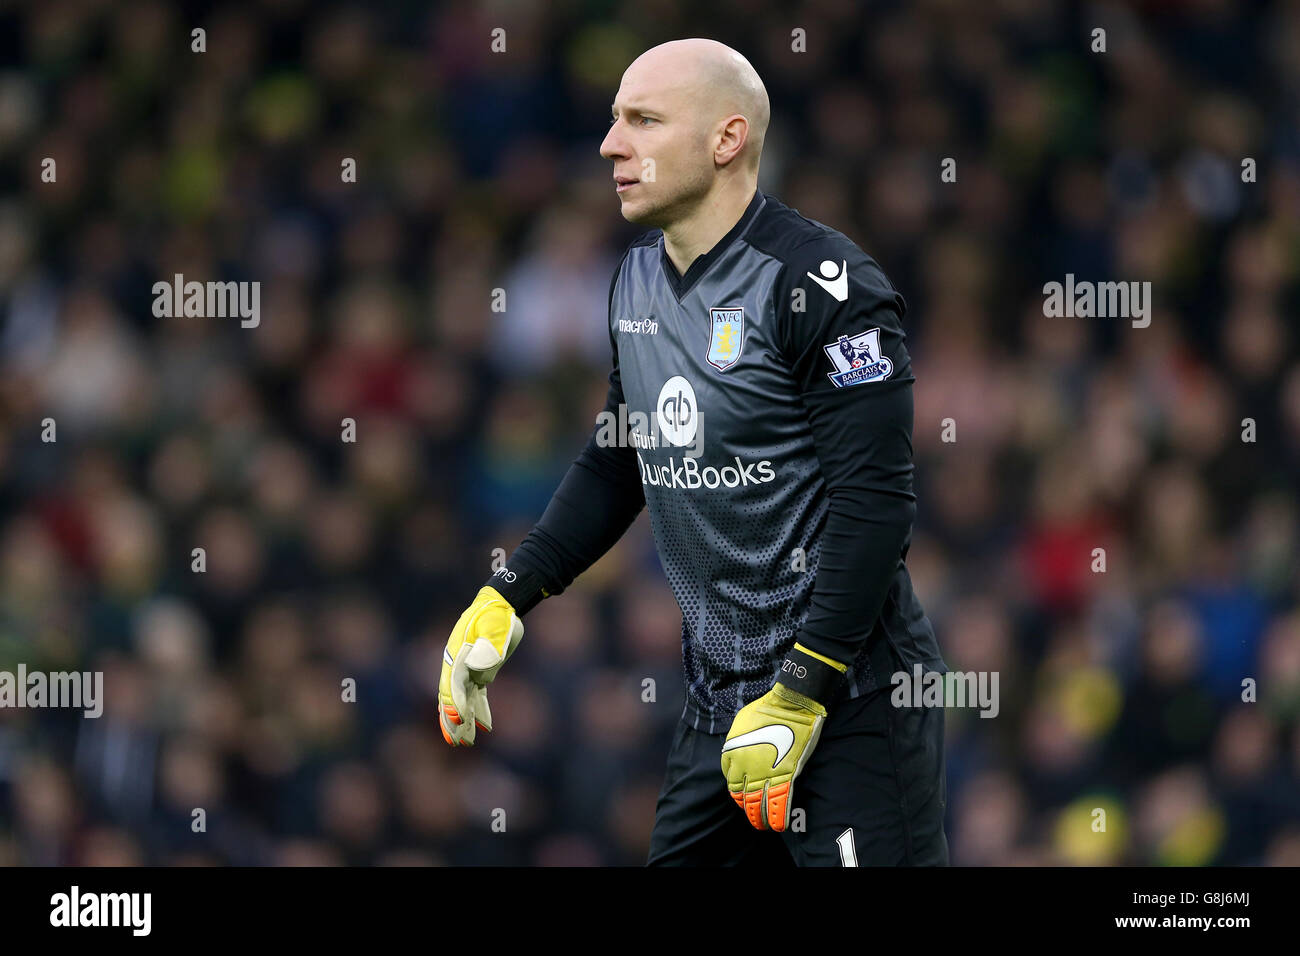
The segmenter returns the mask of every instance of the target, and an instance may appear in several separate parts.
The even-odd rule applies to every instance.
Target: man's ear
[[[714,160],[716,164],[723,166],[727,165],[734,160],[744,147],[748,140],[749,127],[748,120],[741,114],[734,114],[722,120],[719,130],[719,141],[714,150]]]

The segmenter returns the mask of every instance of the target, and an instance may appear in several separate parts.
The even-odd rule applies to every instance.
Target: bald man
[[[762,82],[744,56],[713,40],[687,39],[655,46],[628,66],[612,106],[611,127],[599,151],[610,163],[624,218],[651,228],[626,249],[610,286],[608,315],[613,364],[607,402],[587,445],[564,478],[541,519],[456,624],[444,655],[440,707],[443,735],[452,746],[468,745],[492,725],[484,690],[523,635],[522,617],[541,600],[560,593],[616,542],[646,506],[661,560],[681,610],[686,702],[671,745],[649,850],[650,865],[946,865],[943,708],[915,706],[921,695],[890,693],[897,680],[947,670],[904,563],[913,522],[911,368],[901,324],[906,304],[876,263],[843,234],[804,217],[756,188],[770,105]]]

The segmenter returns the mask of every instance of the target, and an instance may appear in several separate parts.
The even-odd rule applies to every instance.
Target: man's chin
[[[629,222],[640,225],[641,219],[645,212],[641,204],[633,201],[622,200],[620,204],[620,211],[623,217]]]
[[[659,209],[641,201],[624,199],[621,203],[621,213],[627,222],[648,227],[655,227],[659,225],[657,213]]]

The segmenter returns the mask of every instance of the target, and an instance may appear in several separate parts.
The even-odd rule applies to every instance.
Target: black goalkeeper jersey
[[[912,479],[912,372],[901,323],[906,304],[875,262],[842,234],[757,191],[744,214],[724,238],[680,276],[667,255],[660,230],[641,236],[627,249],[610,285],[609,325],[613,362],[607,402],[589,441],[561,483],[542,518],[491,582],[523,615],[546,594],[558,594],[611,547],[646,506],[664,571],[682,612],[683,663],[687,690],[685,718],[695,729],[724,733],[738,710],[771,688],[779,662],[795,641],[850,666],[842,692],[851,698],[888,685],[895,670],[946,670],[931,625],[918,603],[905,564],[915,509]]]

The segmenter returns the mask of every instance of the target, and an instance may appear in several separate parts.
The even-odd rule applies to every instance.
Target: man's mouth
[[[621,193],[637,184],[639,179],[621,176],[615,176],[614,178],[616,185],[616,192]]]

